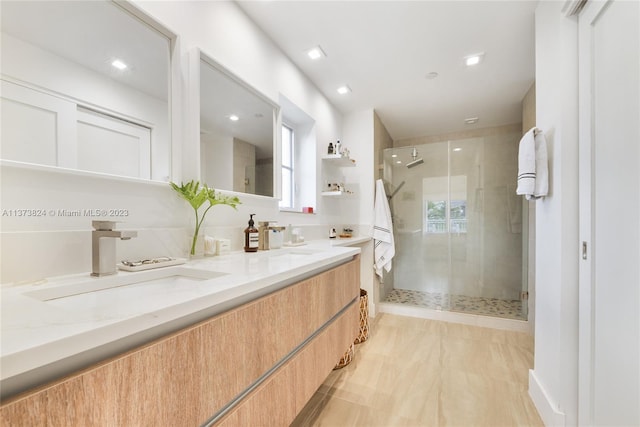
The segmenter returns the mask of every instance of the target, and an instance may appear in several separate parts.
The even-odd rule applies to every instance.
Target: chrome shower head
[[[424,163],[423,157],[418,159],[414,160],[410,162],[406,165],[408,169],[413,167],[421,164]]]
[[[407,164],[407,168],[411,168],[418,165],[422,164],[424,162],[423,158],[417,158],[418,154],[418,150],[414,147],[412,151],[411,156],[413,160]]]

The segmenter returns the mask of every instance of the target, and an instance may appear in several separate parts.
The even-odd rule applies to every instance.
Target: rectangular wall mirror
[[[271,197],[277,196],[275,171],[279,165],[277,149],[279,138],[275,131],[279,112],[279,106],[241,80],[204,53],[200,52],[200,138],[201,180],[211,186],[217,189]]]
[[[147,20],[143,21],[139,11],[126,3],[98,0],[94,1],[1,1],[1,106],[2,110],[0,159],[136,178],[164,181],[170,180],[171,130],[170,104],[171,84],[171,51],[175,37]]]

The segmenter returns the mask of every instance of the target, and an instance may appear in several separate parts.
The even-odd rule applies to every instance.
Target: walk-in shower
[[[381,297],[382,302],[421,306],[433,309],[455,311],[516,319],[526,319],[526,304],[522,303],[521,297],[526,294],[526,281],[523,274],[523,232],[522,199],[515,194],[519,133],[514,132],[492,136],[439,142],[384,150],[383,176],[389,195],[394,227],[396,250],[392,272],[385,276]],[[407,167],[416,161],[418,151],[423,164],[418,167]]]

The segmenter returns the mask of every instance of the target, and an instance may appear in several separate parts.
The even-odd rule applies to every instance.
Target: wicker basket
[[[366,290],[360,289],[360,322],[359,333],[357,337],[354,342],[355,344],[359,344],[367,340],[369,336],[369,327],[368,304],[368,298]]]
[[[340,369],[348,365],[353,360],[354,352],[354,348],[355,348],[354,344],[351,344],[349,348],[342,358],[340,360],[333,369],[335,370]]]

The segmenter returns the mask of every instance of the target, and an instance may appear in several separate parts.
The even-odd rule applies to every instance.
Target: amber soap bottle
[[[255,228],[253,218],[254,214],[250,214],[250,219],[248,223],[248,227],[244,230],[245,236],[245,241],[244,252],[257,252],[259,244],[259,232],[257,228]]]

